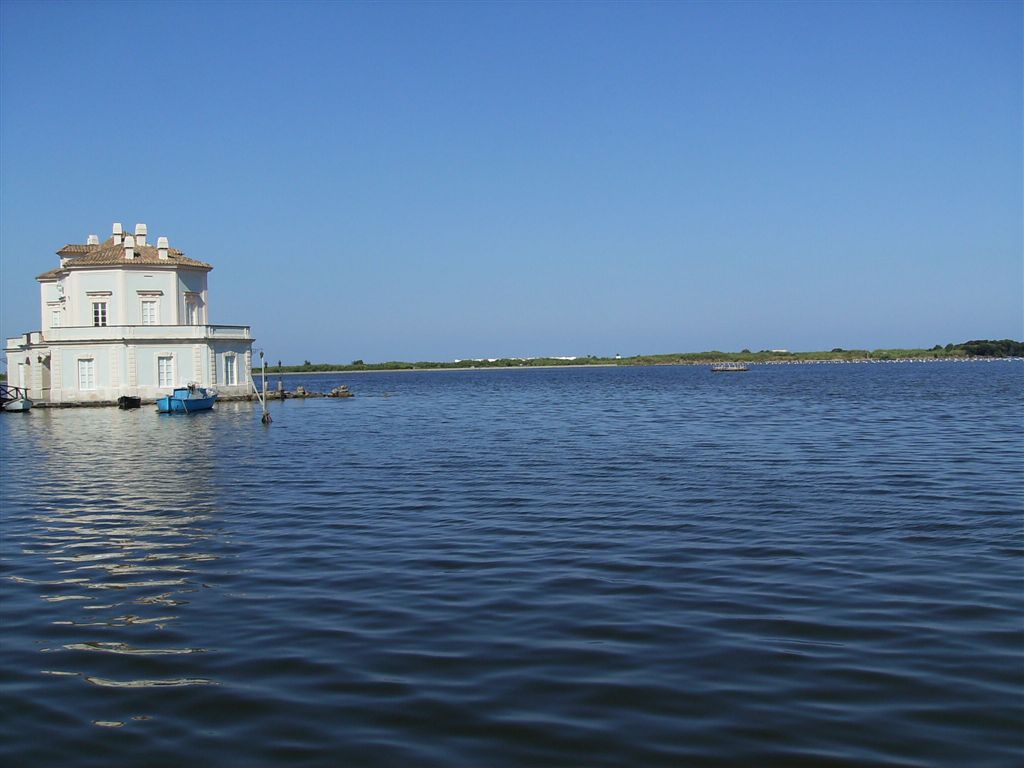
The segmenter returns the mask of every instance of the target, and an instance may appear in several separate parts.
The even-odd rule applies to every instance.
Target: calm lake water
[[[273,425],[262,427],[258,404],[222,403],[211,413],[180,417],[111,409],[41,410],[0,416],[3,459],[0,607],[0,763],[12,766],[208,765],[497,766],[800,765],[1007,766],[1024,762],[1024,510],[1023,363],[756,366],[749,373],[712,375],[705,367],[673,367],[398,373],[288,378],[317,390],[346,382],[358,397],[272,403]]]

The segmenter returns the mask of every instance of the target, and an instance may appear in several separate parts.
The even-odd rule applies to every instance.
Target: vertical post
[[[259,353],[261,364],[262,396],[263,413],[261,420],[263,424],[269,424],[272,420],[268,410],[267,399],[266,364],[264,353],[261,349]]]

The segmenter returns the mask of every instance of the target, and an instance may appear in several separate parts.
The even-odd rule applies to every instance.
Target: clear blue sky
[[[141,221],[195,258],[211,262],[211,312],[214,323],[248,323],[270,359],[289,362],[668,352],[710,349],[916,346],[1024,334],[1022,211],[1022,3],[879,3],[37,3],[4,1],[0,13],[0,280],[0,332],[7,336],[39,328],[37,274],[56,265],[59,246]]]

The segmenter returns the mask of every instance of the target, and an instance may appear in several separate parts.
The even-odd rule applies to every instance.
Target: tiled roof
[[[67,244],[56,253],[66,259],[64,265],[41,274],[35,279],[40,280],[55,279],[68,270],[79,266],[112,266],[135,265],[184,266],[198,269],[211,270],[213,265],[187,257],[179,250],[172,248],[167,249],[168,259],[159,259],[158,248],[153,245],[136,245],[134,249],[134,260],[125,259],[123,242],[116,242],[112,236],[104,243],[97,245]]]
[[[67,244],[57,252],[58,255],[65,256],[70,256],[78,254],[83,254],[100,247],[99,245]]]

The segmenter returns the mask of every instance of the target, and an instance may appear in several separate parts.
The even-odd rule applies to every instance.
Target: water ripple
[[[264,429],[252,403],[223,403],[203,418],[160,418],[148,410],[42,410],[0,419],[4,464],[0,597],[5,695],[0,701],[0,763],[15,765],[177,765],[188,760],[220,765],[532,765],[1001,766],[1024,763],[1024,568],[1021,405],[1024,365],[1009,363],[764,367],[725,380],[699,368],[480,371],[295,378],[310,390],[347,383],[359,396],[344,403],[322,400],[275,402],[274,424]]]

